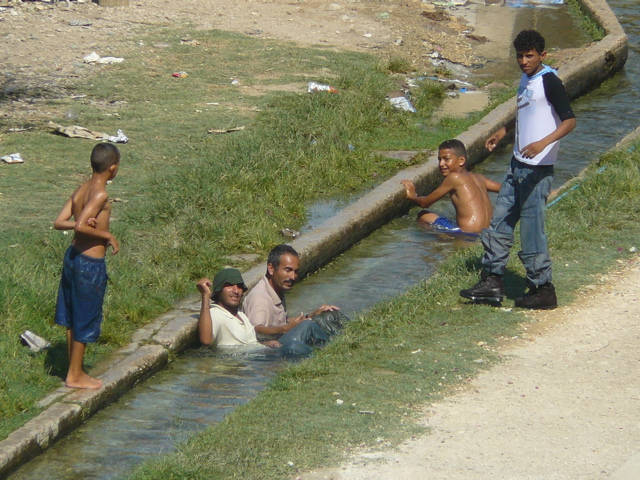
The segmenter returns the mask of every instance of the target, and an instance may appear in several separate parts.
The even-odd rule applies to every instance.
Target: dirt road
[[[408,441],[395,451],[365,452],[353,457],[343,468],[313,472],[298,478],[305,480],[379,480],[418,479],[441,480],[593,480],[597,479],[640,480],[640,256],[635,259],[614,273],[602,277],[597,285],[586,288],[574,304],[553,311],[531,313],[532,322],[523,338],[503,347],[507,359],[504,363],[481,375],[464,391],[428,408],[423,420],[432,434]]]

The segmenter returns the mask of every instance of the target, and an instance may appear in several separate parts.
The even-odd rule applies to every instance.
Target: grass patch
[[[570,11],[576,20],[580,29],[584,31],[595,41],[601,41],[606,35],[606,33],[602,26],[597,22],[593,16],[584,6],[580,0],[566,0],[570,8]]]
[[[303,48],[216,31],[205,32],[181,28],[152,30],[140,35],[120,65],[88,66],[93,76],[68,88],[67,95],[56,94],[39,98],[38,108],[47,114],[30,120],[28,132],[8,133],[12,120],[6,116],[0,118],[4,151],[22,153],[24,165],[0,165],[0,222],[11,227],[0,230],[0,439],[40,411],[35,402],[60,384],[66,364],[63,329],[52,324],[62,259],[72,236],[51,229],[53,219],[75,187],[90,175],[89,156],[94,142],[52,134],[46,123],[75,124],[114,135],[121,128],[132,141],[120,146],[122,161],[118,176],[108,188],[109,196],[123,201],[114,204],[111,227],[121,245],[121,253],[108,259],[110,281],[105,302],[105,319],[100,341],[88,349],[87,367],[129,340],[131,333],[171,307],[174,301],[192,292],[194,280],[229,264],[228,255],[242,253],[266,254],[272,246],[284,240],[278,233],[283,227],[299,228],[306,220],[306,207],[317,199],[360,192],[389,177],[405,164],[386,161],[372,154],[373,149],[413,148],[428,149],[466,129],[469,119],[435,123],[430,116],[443,97],[437,86],[425,84],[418,92],[417,115],[394,109],[384,97],[394,86],[394,79],[380,70],[378,58],[356,53],[339,53],[323,48]],[[53,342],[53,349],[35,356],[19,344],[19,336],[26,328]],[[312,80],[333,85],[340,91],[336,94],[306,94],[306,83]],[[207,130],[244,126],[246,130],[226,135],[209,135]],[[78,113],[78,119],[64,119],[70,108]],[[172,78],[174,71],[187,71],[187,78]],[[198,46],[180,41],[186,36],[198,40]],[[167,48],[151,47],[160,42],[169,44]]]
[[[255,400],[235,411],[222,422],[180,446],[178,453],[147,463],[135,471],[134,479],[227,478],[279,479],[292,477],[299,471],[338,464],[347,453],[392,445],[423,429],[415,423],[423,405],[437,400],[455,388],[464,388],[465,383],[479,371],[501,360],[493,347],[501,338],[517,336],[521,324],[528,321],[521,311],[466,304],[459,300],[458,291],[477,281],[481,250],[480,246],[458,252],[443,263],[435,276],[401,296],[377,306],[355,318],[343,335],[308,360],[288,368],[277,376]],[[561,304],[569,304],[579,288],[620,260],[628,258],[630,247],[637,246],[640,230],[637,220],[640,208],[640,142],[635,149],[605,155],[588,172],[584,182],[548,210],[548,230],[554,266],[554,279]],[[525,291],[523,268],[514,254],[505,277],[509,299]]]

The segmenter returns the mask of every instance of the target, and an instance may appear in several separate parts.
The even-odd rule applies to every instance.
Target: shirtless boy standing
[[[449,193],[456,212],[456,220],[457,224],[428,210],[421,211],[418,216],[418,221],[448,232],[480,233],[483,229],[489,226],[492,215],[492,206],[487,191],[498,192],[500,188],[500,184],[481,175],[470,172],[466,170],[467,153],[464,145],[460,140],[452,139],[444,142],[440,145],[438,155],[440,172],[445,177],[443,183],[427,196],[417,196],[414,184],[407,179],[401,182],[406,188],[407,198],[423,208],[427,208]]]
[[[58,230],[74,230],[74,237],[71,245],[65,254],[55,314],[55,323],[67,328],[69,368],[65,383],[66,387],[96,389],[101,387],[102,381],[88,375],[83,369],[83,359],[87,343],[95,343],[99,335],[102,321],[102,306],[108,278],[106,270],[105,258],[107,247],[111,245],[113,256],[119,252],[118,240],[109,232],[111,208],[106,190],[106,183],[117,175],[120,159],[120,153],[116,147],[107,143],[102,143],[95,146],[91,155],[92,177],[76,189],[64,206],[54,223],[54,228]]]

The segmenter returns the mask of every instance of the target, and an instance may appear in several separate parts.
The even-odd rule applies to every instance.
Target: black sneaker
[[[480,282],[468,289],[464,289],[459,292],[461,296],[476,302],[501,303],[504,296],[504,291],[502,278],[499,276],[487,274],[483,270]]]
[[[515,306],[520,308],[537,309],[547,310],[548,309],[555,309],[557,306],[557,299],[554,286],[550,283],[549,283],[536,287],[530,288],[529,292],[522,297],[515,299]]]

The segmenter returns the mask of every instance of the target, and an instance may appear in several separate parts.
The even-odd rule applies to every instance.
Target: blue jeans
[[[519,220],[522,249],[518,254],[526,270],[526,282],[528,287],[539,286],[552,281],[552,271],[547,238],[544,227],[546,202],[550,192],[554,171],[553,165],[531,166],[512,158],[510,168],[497,198],[492,220],[489,228],[483,230],[480,236],[485,252],[481,263],[488,274],[503,275],[509,258],[509,252],[514,242],[514,230]]]
[[[281,343],[280,352],[285,357],[289,356],[291,357],[307,355],[312,352],[312,346],[319,346],[323,345],[329,341],[329,336],[316,324],[310,320],[305,320],[277,339]]]

